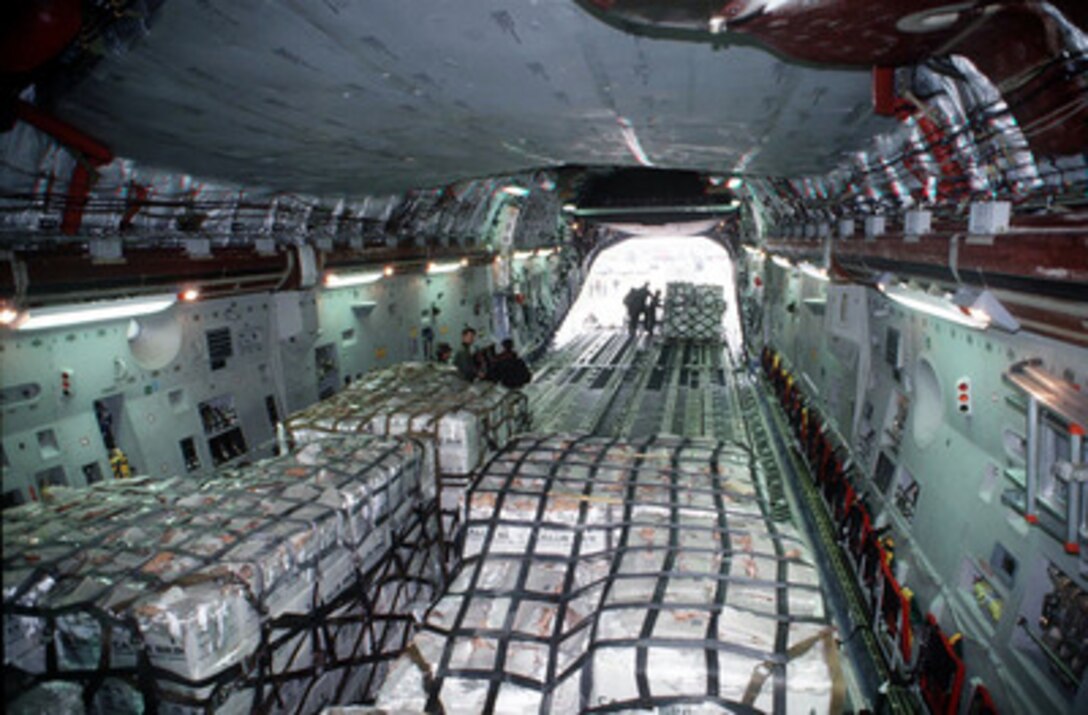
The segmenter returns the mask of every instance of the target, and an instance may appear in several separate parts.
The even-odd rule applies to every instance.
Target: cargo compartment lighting
[[[828,273],[826,269],[818,267],[808,263],[801,263],[799,266],[802,272],[809,276],[821,281],[829,281]]]
[[[118,319],[138,317],[161,312],[177,303],[177,296],[173,294],[159,294],[150,296],[92,303],[81,305],[70,305],[29,309],[15,326],[17,330],[24,331],[63,327]]]
[[[385,271],[378,272],[351,273],[340,275],[333,273],[327,273],[325,277],[325,286],[331,288],[337,288],[364,285],[373,283],[381,279]]]
[[[459,261],[457,262],[441,263],[431,262],[427,265],[426,272],[429,274],[434,274],[449,273],[457,271],[463,267],[463,263]]]
[[[967,287],[961,287],[952,298],[952,302],[970,315],[979,320],[984,320],[993,327],[1009,332],[1017,332],[1021,327],[1019,322],[1004,306],[991,291]]]
[[[895,285],[890,285],[882,289],[884,294],[890,299],[903,306],[929,315],[968,327],[983,330],[989,327],[991,321],[990,316],[981,310],[971,311],[961,308],[953,303],[949,299],[911,290]]]

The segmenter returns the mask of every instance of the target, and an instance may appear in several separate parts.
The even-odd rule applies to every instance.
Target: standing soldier
[[[642,297],[639,289],[632,287],[625,296],[623,301],[628,315],[628,327],[630,335],[634,335],[637,328],[642,307]]]
[[[472,346],[475,340],[476,334],[475,328],[467,327],[462,332],[462,344],[454,359],[454,364],[463,378],[471,382],[476,379],[478,371],[477,364],[477,359]]]
[[[652,338],[655,330],[657,319],[657,312],[661,302],[661,290],[655,290],[647,303],[644,324],[648,335]]]

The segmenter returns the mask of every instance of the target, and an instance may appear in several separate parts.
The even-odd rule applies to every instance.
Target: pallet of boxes
[[[666,287],[663,334],[666,339],[678,340],[721,341],[723,320],[726,307],[723,287],[719,285],[699,285],[681,282],[669,282]]]
[[[404,649],[413,611],[423,608],[442,591],[440,523],[435,505],[422,491],[429,478],[424,445],[412,439],[349,435],[314,443],[290,455],[258,462],[205,479],[140,477],[97,484],[90,488],[54,488],[45,500],[4,512],[3,605],[7,713],[164,713],[171,714],[275,712],[312,713],[332,703],[357,701],[381,682],[387,663]]]
[[[826,613],[817,570],[802,536],[788,524],[771,521],[763,491],[746,448],[728,443],[661,437],[626,443],[604,437],[523,436],[487,464],[463,498],[467,529],[463,567],[444,596],[432,607],[406,655],[397,660],[377,697],[377,712],[550,712],[719,712],[834,713],[842,711],[844,692],[835,638]]]
[[[384,435],[408,435],[420,438],[431,450],[438,479],[437,488],[445,533],[450,540],[457,533],[458,503],[472,473],[515,435],[530,429],[530,415],[526,395],[489,382],[466,383],[453,367],[432,363],[404,363],[396,366],[371,373],[334,396],[293,415],[286,422],[289,439],[296,445],[322,439],[332,434],[361,433]]]
[[[56,488],[44,502],[5,511],[3,600],[5,680],[8,712],[219,714],[258,712],[313,713],[333,704],[358,702],[372,698],[391,661],[404,651],[414,621],[444,590],[449,569],[451,518],[443,525],[438,491],[444,491],[452,515],[469,473],[528,423],[525,397],[494,385],[470,385],[439,365],[405,365],[372,374],[341,394],[290,417],[285,428],[293,447],[287,454],[201,480],[136,478],[81,488]]]

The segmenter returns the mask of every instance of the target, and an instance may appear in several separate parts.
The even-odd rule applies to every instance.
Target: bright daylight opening
[[[623,300],[629,289],[649,283],[651,291],[661,290],[662,311],[659,323],[664,324],[666,285],[671,282],[720,285],[723,289],[726,305],[722,327],[724,340],[735,357],[740,353],[742,336],[737,306],[733,263],[727,251],[712,240],[700,237],[659,236],[631,238],[601,252],[594,262],[579,296],[557,334],[556,345],[561,347],[583,332],[604,329],[626,329],[627,312]]]

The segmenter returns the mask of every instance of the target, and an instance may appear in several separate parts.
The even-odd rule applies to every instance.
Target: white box
[[[865,236],[869,239],[885,234],[886,222],[885,216],[875,215],[865,217]]]
[[[975,202],[971,204],[970,209],[968,232],[973,235],[992,235],[1006,232],[1010,224],[1010,214],[1011,206],[1009,202],[1000,201],[996,202]]]

